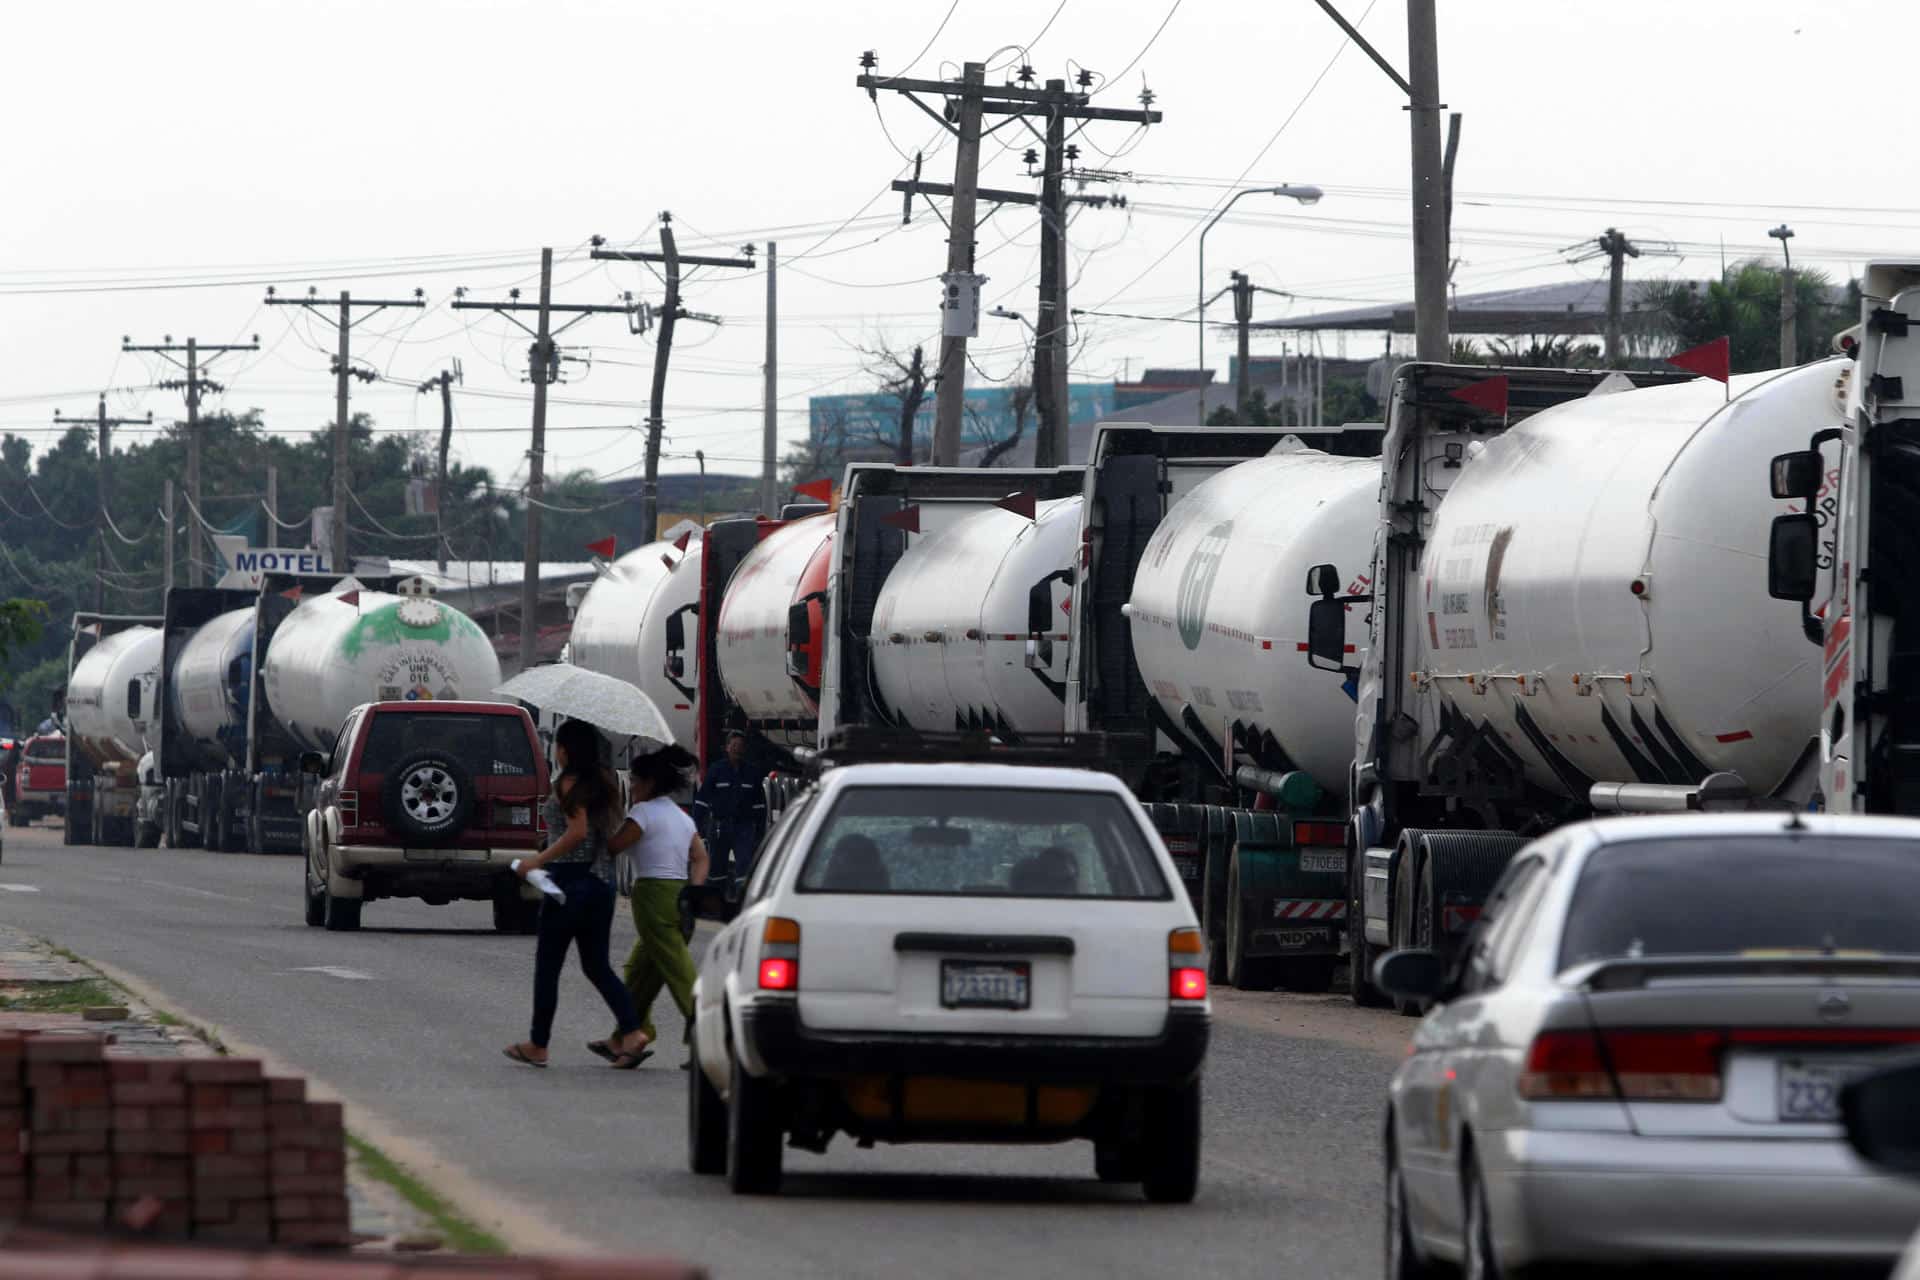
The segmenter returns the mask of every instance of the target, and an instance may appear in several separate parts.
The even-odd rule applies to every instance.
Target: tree
[[[1670,344],[1665,352],[1688,349],[1724,335],[1729,339],[1732,372],[1749,372],[1779,367],[1781,270],[1757,259],[1737,263],[1720,279],[1701,286],[1696,282],[1666,278],[1642,284],[1638,302],[1655,334]],[[1795,271],[1797,364],[1827,355],[1834,335],[1857,321],[1859,308],[1858,282],[1851,282],[1840,302],[1832,301],[1830,280],[1822,271]]]
[[[1037,391],[1032,378],[1032,367],[1030,362],[1017,372],[1009,390],[1009,407],[1013,416],[1013,429],[1009,434],[990,443],[974,465],[989,467],[1000,465],[1000,459],[1018,445],[1026,431],[1027,418],[1037,400]],[[978,434],[984,437],[989,433],[983,424],[969,410],[969,416],[975,419]]]
[[[916,343],[909,356],[903,357],[888,346],[862,349],[869,358],[867,369],[879,382],[880,390],[897,401],[896,415],[895,462],[909,466],[916,460],[914,435],[915,421],[928,392],[939,380],[938,373],[930,373],[925,364],[923,347]]]
[[[1496,338],[1490,341],[1488,363],[1495,365],[1547,368],[1597,368],[1603,363],[1601,349],[1596,343],[1578,342],[1571,337],[1532,335],[1523,346],[1518,338]]]

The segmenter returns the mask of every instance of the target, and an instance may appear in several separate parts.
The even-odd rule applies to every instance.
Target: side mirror
[[[1770,462],[1770,487],[1773,498],[1810,501],[1817,495],[1824,478],[1824,462],[1818,450],[1801,450],[1775,455]]]
[[[1806,603],[1812,600],[1817,586],[1817,519],[1811,512],[1776,515],[1771,524],[1768,557],[1768,587],[1771,598]]]
[[[1340,576],[1335,566],[1331,564],[1318,564],[1308,570],[1306,585],[1306,593],[1311,596],[1324,597],[1334,596],[1340,594]]]
[[[1308,648],[1310,665],[1323,670],[1344,670],[1346,663],[1346,629],[1347,607],[1344,601],[1334,598],[1315,599],[1309,606],[1308,631]]]
[[[317,752],[307,752],[302,754],[299,760],[299,768],[302,773],[318,776],[324,776],[327,772],[327,764],[326,757]]]
[[[1862,1158],[1889,1171],[1920,1175],[1920,1085],[1920,1058],[1910,1058],[1902,1064],[1869,1074],[1847,1084],[1841,1092],[1840,1104],[1847,1141]]]
[[[1445,984],[1446,966],[1442,958],[1433,951],[1421,949],[1402,949],[1389,952],[1375,961],[1373,983],[1383,992],[1403,999],[1428,1001],[1436,999],[1441,995]]]

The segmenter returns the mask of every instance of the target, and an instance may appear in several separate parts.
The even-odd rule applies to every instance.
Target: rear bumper
[[[344,879],[359,881],[381,896],[407,896],[427,893],[476,898],[490,897],[495,886],[511,874],[512,861],[535,855],[537,848],[409,848],[379,845],[335,845],[329,849],[333,871]],[[539,891],[522,885],[524,897],[536,898]]]
[[[15,803],[16,807],[29,807],[56,812],[64,812],[66,807],[66,790],[62,788],[58,790],[22,789],[17,792]]]
[[[1192,1079],[1200,1069],[1209,1040],[1210,1017],[1203,1009],[1171,1009],[1161,1035],[1144,1038],[843,1033],[811,1031],[801,1023],[797,1004],[762,1001],[740,1011],[747,1058],[766,1074],[787,1077],[825,1077],[851,1075],[924,1076],[1033,1083],[1176,1084]]]
[[[1646,1259],[1705,1262],[1891,1261],[1920,1223],[1920,1184],[1879,1175],[1860,1162],[1841,1142],[1646,1138],[1628,1134],[1517,1131],[1483,1136],[1479,1151],[1499,1253],[1511,1265],[1542,1261],[1629,1262]]]

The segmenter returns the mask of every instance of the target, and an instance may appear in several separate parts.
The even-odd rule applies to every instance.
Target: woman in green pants
[[[708,874],[709,854],[690,817],[670,797],[684,787],[693,759],[684,749],[671,745],[631,760],[631,806],[626,820],[607,842],[613,853],[625,852],[630,902],[637,937],[624,970],[625,985],[631,993],[648,1046],[657,1038],[650,1010],[663,985],[688,1023],[693,1015],[692,988],[697,973],[680,927],[678,904],[681,892],[688,884],[703,885]]]

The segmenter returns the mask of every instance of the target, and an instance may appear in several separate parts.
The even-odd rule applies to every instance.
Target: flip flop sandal
[[[636,1053],[620,1053],[612,1059],[612,1067],[619,1070],[632,1070],[636,1068],[653,1055],[653,1049],[644,1049]]]
[[[615,1061],[619,1055],[608,1040],[600,1040],[586,1043],[586,1048],[595,1055],[609,1062]]]
[[[535,1059],[528,1055],[520,1045],[516,1044],[503,1049],[504,1056],[515,1062],[532,1067],[544,1069],[548,1065],[546,1061]]]

